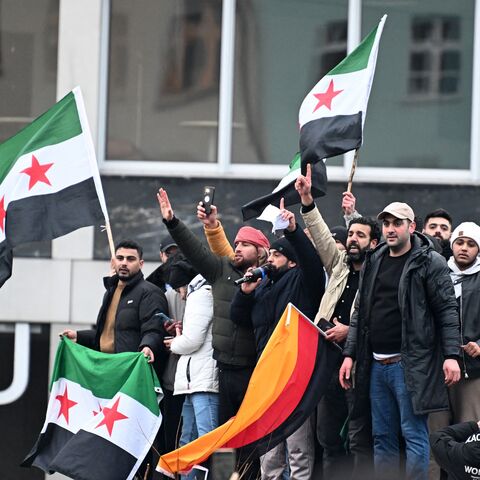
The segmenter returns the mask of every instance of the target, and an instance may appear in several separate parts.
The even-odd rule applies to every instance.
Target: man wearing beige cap
[[[429,447],[427,420],[428,413],[448,409],[447,387],[459,381],[460,371],[458,361],[460,353],[459,319],[453,286],[445,260],[434,251],[428,239],[422,234],[415,231],[414,212],[407,203],[395,202],[388,205],[378,216],[382,223],[384,242],[367,254],[344,352],[345,359],[340,370],[340,382],[345,389],[351,386],[353,361],[356,360],[356,393],[355,408],[362,408],[362,401],[371,401],[375,469],[377,478],[399,478],[399,434],[404,437],[406,448],[406,474],[408,479],[423,480],[428,478]]]

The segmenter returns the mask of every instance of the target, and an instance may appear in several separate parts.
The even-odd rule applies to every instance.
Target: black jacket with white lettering
[[[430,435],[430,440],[431,448],[436,460],[440,467],[449,473],[449,480],[472,480],[480,478],[480,430],[478,425],[475,421],[471,421],[444,428]]]

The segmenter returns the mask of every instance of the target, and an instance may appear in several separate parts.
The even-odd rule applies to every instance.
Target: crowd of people
[[[294,213],[280,206],[280,215],[288,227],[271,241],[259,230],[247,225],[239,229],[232,246],[226,236],[216,207],[197,206],[197,217],[203,224],[207,244],[195,234],[176,216],[166,190],[160,188],[157,198],[168,237],[160,246],[161,265],[144,280],[142,247],[132,240],[119,243],[112,261],[113,274],[105,279],[106,291],[94,330],[80,331],[66,330],[63,334],[83,345],[105,352],[143,351],[158,373],[164,394],[161,404],[164,420],[157,440],[159,453],[165,453],[191,441],[230,419],[239,410],[255,365],[288,303],[294,304],[325,332],[325,342],[333,342],[343,349],[327,389],[309,420],[279,445],[257,459],[237,449],[237,467],[242,479],[356,479],[396,479],[423,480],[480,478],[480,242],[480,226],[472,222],[461,222],[454,230],[452,217],[443,209],[432,210],[421,223],[408,203],[394,202],[386,206],[374,220],[356,212],[356,200],[350,191],[343,194],[342,203],[346,225],[329,228],[311,194],[311,167],[294,184],[301,200],[300,215],[307,228],[301,229]],[[266,265],[258,279],[252,269]],[[193,472],[181,478],[195,479]]]

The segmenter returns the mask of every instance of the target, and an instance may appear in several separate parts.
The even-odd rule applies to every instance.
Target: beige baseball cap
[[[386,206],[382,212],[377,215],[377,218],[381,220],[387,215],[389,214],[399,219],[407,219],[413,222],[415,218],[414,213],[412,209],[408,204],[400,202],[393,202]]]

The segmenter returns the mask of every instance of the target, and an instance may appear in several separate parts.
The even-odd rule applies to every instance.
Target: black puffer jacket
[[[298,266],[290,269],[273,279],[267,278],[250,294],[245,294],[239,289],[234,296],[231,308],[231,320],[240,325],[253,326],[256,340],[258,357],[259,357],[289,302],[295,306],[310,319],[314,318],[325,289],[325,273],[320,259],[312,244],[301,229],[297,228],[293,233],[286,232],[285,236],[293,247],[298,259]]]
[[[256,362],[255,340],[252,327],[237,325],[230,318],[230,307],[233,296],[237,288],[234,284],[235,280],[243,277],[243,272],[234,267],[230,260],[226,257],[219,257],[213,253],[175,216],[171,221],[165,222],[170,234],[194,268],[212,285],[212,291],[214,302],[214,313],[212,326],[213,344],[214,352],[213,357],[224,366],[239,367],[253,367]]]
[[[460,317],[461,331],[463,344],[473,341],[480,345],[480,323],[479,319],[480,313],[480,272],[472,275],[465,275],[462,279],[462,294],[460,298]],[[468,378],[472,379],[480,377],[480,357],[473,358],[462,351],[462,360],[461,364],[463,372],[467,374]]]
[[[443,363],[445,357],[460,357],[460,337],[458,311],[453,286],[445,259],[431,248],[431,244],[424,235],[416,232],[412,237],[412,251],[401,275],[398,294],[399,307],[402,318],[402,336],[401,353],[404,366],[406,386],[411,396],[415,414],[421,414],[448,409],[447,391],[444,384]],[[368,253],[361,273],[359,289],[347,339],[343,354],[356,359],[356,407],[361,409],[369,397],[369,382],[371,362],[373,357],[369,337],[369,322],[371,302],[375,281],[383,255],[387,254],[388,246],[382,242],[376,249]]]
[[[162,323],[154,314],[162,312],[168,315],[168,305],[164,293],[156,286],[144,280],[143,274],[140,270],[136,275],[129,280],[122,292],[117,310],[115,322],[115,353],[140,351],[144,346],[150,347],[156,357],[164,351],[163,344],[163,338],[165,334]],[[98,316],[96,325],[93,330],[82,330],[77,332],[77,343],[96,350],[100,350],[100,338],[105,322],[106,314],[119,279],[116,275],[112,277],[104,277],[104,283],[106,290]]]

